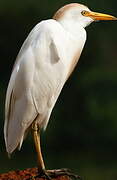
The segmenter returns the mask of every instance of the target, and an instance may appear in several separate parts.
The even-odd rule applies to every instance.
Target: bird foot
[[[40,174],[40,171],[39,174],[35,176],[30,178],[29,180],[36,180],[36,178],[44,178],[48,180],[51,180],[56,178],[60,176],[67,176],[72,179],[81,179],[81,177],[71,172],[71,170],[66,168],[64,168],[62,169],[48,170],[42,170]]]

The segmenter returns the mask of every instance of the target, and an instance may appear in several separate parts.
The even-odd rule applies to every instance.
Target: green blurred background
[[[87,180],[97,180],[101,179],[112,180],[117,180],[117,22],[113,22],[104,22],[94,23],[87,27],[88,36],[87,41],[79,62],[74,72],[64,87],[54,109],[46,132],[42,134],[42,147],[47,169],[67,167],[72,169]],[[63,0],[42,0],[44,1],[36,0],[22,0],[18,1],[14,0],[6,1],[8,0],[1,0],[0,5],[0,51],[1,55],[0,68],[0,173],[6,172],[10,170],[21,169],[37,166],[36,161],[36,155],[32,138],[30,133],[20,152],[16,151],[9,160],[5,151],[3,132],[4,118],[4,108],[5,94],[14,61],[19,50],[23,42],[32,28],[41,20],[51,18],[55,11],[62,6],[73,1]],[[93,10],[114,15],[117,16],[117,0],[79,0],[78,2],[86,5]]]

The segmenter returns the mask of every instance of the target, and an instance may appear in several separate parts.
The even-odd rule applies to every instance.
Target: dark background
[[[117,180],[117,21],[111,22],[101,22],[92,24],[87,28],[88,38],[79,62],[74,72],[64,87],[60,96],[52,113],[48,127],[45,133],[42,134],[42,148],[47,168],[56,168],[67,167],[72,169],[88,180],[97,180],[101,179],[112,180]],[[32,28],[40,21],[43,19],[50,19],[57,9],[66,4],[75,1],[61,0],[42,0],[44,1],[36,0],[22,0],[18,1],[14,0],[6,1],[8,0],[1,0],[0,5],[0,84],[0,173],[6,172],[10,170],[21,169],[36,166],[36,154],[33,142],[30,134],[24,143],[20,152],[16,151],[9,160],[5,151],[5,147],[3,134],[4,116],[4,109],[5,95],[13,64],[20,48],[23,42]],[[79,0],[78,2],[86,5],[94,11],[108,13],[117,16],[117,0]]]

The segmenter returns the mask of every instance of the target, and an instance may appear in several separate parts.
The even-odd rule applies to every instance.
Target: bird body
[[[37,26],[33,29],[24,43],[19,53],[14,66],[7,93],[6,104],[6,119],[7,117],[6,126],[6,133],[7,150],[11,153],[20,143],[20,147],[25,134],[26,129],[28,129],[36,117],[40,127],[46,128],[51,112],[59,95],[64,84],[73,70],[79,58],[85,42],[86,38],[86,33],[83,27],[78,29],[76,33],[73,34],[65,29],[60,23],[55,20],[51,19],[52,20],[46,20],[36,25]],[[80,34],[79,38],[75,38],[77,34]],[[15,141],[13,139],[15,133]],[[64,43],[64,46],[61,44]],[[10,134],[10,136],[7,135]]]
[[[24,43],[18,55],[15,63],[13,69],[11,77],[9,83],[6,96],[5,117],[5,122],[4,131],[6,147],[8,154],[12,153],[17,147],[21,147],[24,138],[27,132],[30,128],[35,119],[40,129],[41,128],[46,128],[53,108],[62,89],[66,81],[74,69],[78,61],[85,43],[86,39],[86,34],[85,27],[95,20],[103,17],[107,19],[114,19],[113,16],[95,13],[90,11],[86,6],[75,3],[72,4],[67,5],[62,8],[54,15],[53,19],[43,21],[36,25],[30,33]]]

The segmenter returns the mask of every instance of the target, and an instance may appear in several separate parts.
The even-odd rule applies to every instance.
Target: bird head
[[[94,12],[90,10],[87,6],[81,4],[75,3],[70,3],[72,4],[68,4],[58,10],[53,17],[53,19],[54,19],[61,22],[69,21],[70,22],[76,22],[74,23],[78,22],[81,26],[83,26],[84,28],[94,21],[105,20],[117,20],[117,18],[111,15],[100,13]]]

